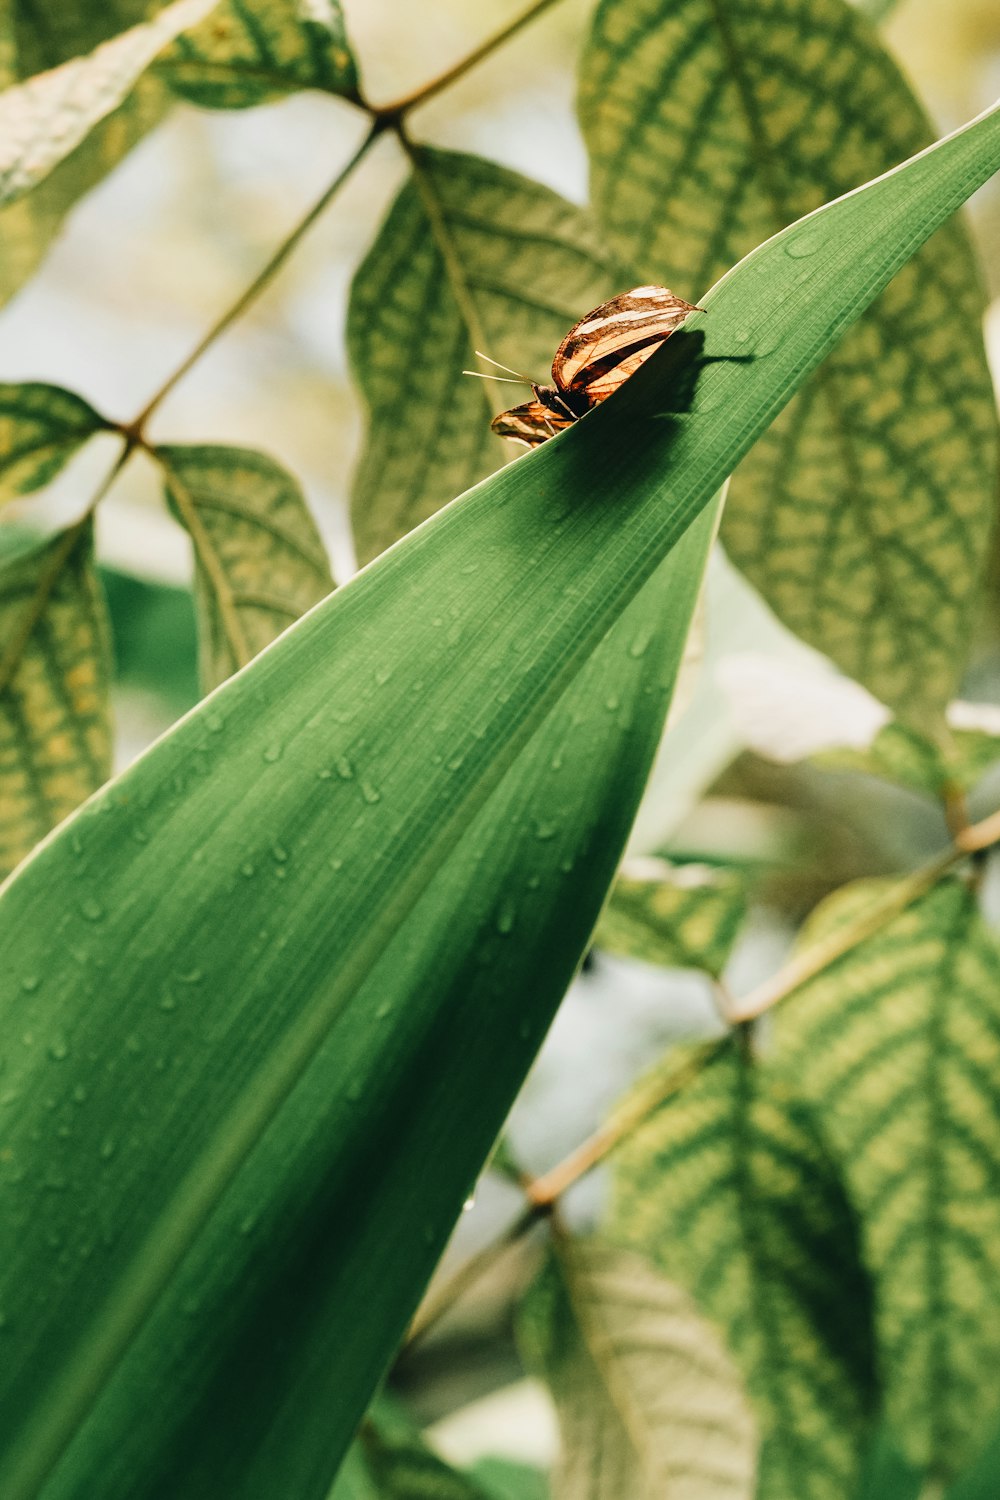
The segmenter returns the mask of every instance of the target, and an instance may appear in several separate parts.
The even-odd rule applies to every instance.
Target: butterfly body
[[[561,342],[552,363],[553,386],[532,383],[533,400],[499,414],[491,424],[493,431],[534,447],[567,427],[606,398],[645,362],[695,308],[665,287],[643,286],[622,294],[598,306],[573,326]]]

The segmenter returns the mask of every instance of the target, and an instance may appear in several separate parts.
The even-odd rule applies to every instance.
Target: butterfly
[[[676,296],[666,287],[646,285],[635,288],[600,304],[574,325],[560,343],[552,363],[553,385],[542,385],[518,376],[531,386],[534,399],[499,414],[491,423],[492,431],[534,447],[568,427],[612,393],[650,357],[691,312],[702,310]]]

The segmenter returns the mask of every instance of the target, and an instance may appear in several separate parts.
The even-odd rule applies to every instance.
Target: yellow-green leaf
[[[126,101],[93,129],[89,136],[28,195],[0,210],[0,303],[7,300],[36,269],[65,214],[72,204],[112,169],[138,139],[157,123],[163,112],[165,88],[147,74]],[[143,20],[153,7],[149,0],[107,0],[99,6],[68,5],[59,0],[38,0],[29,8],[22,5],[7,16],[9,30],[0,37],[0,87],[5,88],[90,51],[127,27]]]
[[[106,425],[104,419],[82,398],[67,390],[40,383],[0,384],[0,501],[35,491],[48,483],[72,455],[93,433]]]
[[[537,379],[550,379],[550,364],[561,337],[579,316],[624,285],[621,274],[606,270],[597,233],[587,214],[541,185],[481,158],[422,148],[414,159],[415,171],[394,204],[352,285],[347,338],[352,365],[369,410],[369,431],[354,485],[352,511],[359,554],[367,561],[442,505],[510,458],[510,448],[488,430],[493,413],[528,398],[527,388],[463,376],[463,368],[490,370],[475,358],[476,349]]]
[[[666,1280],[644,1256],[593,1240],[570,1240],[560,1234],[521,1310],[521,1338],[530,1362],[550,1385],[558,1410],[562,1435],[561,1459],[551,1482],[555,1500],[752,1500],[755,1488],[757,1435],[739,1375],[717,1335],[682,1289]]]
[[[869,1291],[858,1261],[854,1224],[821,1142],[801,1107],[750,1061],[737,1037],[710,1052],[704,1067],[672,1093],[671,1079],[682,1079],[694,1060],[690,1053],[668,1056],[662,1069],[665,1098],[619,1151],[612,1234],[652,1258],[665,1274],[689,1289],[705,1313],[719,1326],[742,1371],[762,1432],[758,1500],[844,1500],[856,1481],[875,1403]]]
[[[192,31],[178,38],[156,67],[173,91],[203,107],[233,109],[258,105],[302,89],[315,89],[355,98],[358,84],[356,66],[348,43],[339,0],[222,0],[212,15]]]
[[[736,871],[700,865],[671,865],[664,861],[645,860],[642,873],[625,870],[619,875],[594,935],[595,945],[608,951],[666,967],[702,969],[717,977],[726,963],[746,910],[744,883]]]
[[[211,445],[172,446],[157,448],[171,508],[191,535],[195,553],[200,669],[206,691],[226,679],[330,591],[333,585],[326,553],[297,481],[273,459],[256,451]]]
[[[974,260],[962,224],[953,221],[917,254],[751,452],[733,480],[722,531],[728,550],[788,625],[911,720],[936,714],[953,693],[962,664],[993,519],[997,479],[997,415],[981,334],[982,298]],[[580,109],[591,158],[593,202],[615,248],[646,279],[663,281],[694,300],[739,256],[792,220],[884,171],[926,144],[932,136],[922,110],[867,22],[843,0],[790,0],[777,9],[749,0],[602,0],[583,62]],[[795,246],[804,278],[823,239]],[[730,354],[741,353],[738,330]]]
[[[0,875],[6,874],[53,827],[109,777],[111,767],[111,740],[108,697],[110,670],[109,639],[105,608],[93,564],[92,534],[89,525],[40,541],[12,527],[0,530]]]
[[[182,31],[202,20],[214,7],[218,0],[175,0],[151,20],[138,25],[104,43],[87,56],[75,58],[0,93],[0,207],[15,201],[39,183],[84,140],[94,126],[122,104],[157,54]]]
[[[934,796],[942,796],[951,790],[969,790],[1000,757],[1000,737],[986,730],[974,728],[952,728],[943,744],[936,742],[903,723],[893,719],[881,729],[865,749],[841,747],[824,751],[811,758],[818,764],[832,769],[859,770]]]
[[[975,898],[962,881],[950,878],[793,996],[777,1016],[778,1053],[814,1106],[860,1218],[864,1256],[875,1279],[879,1361],[886,1385],[887,1416],[909,1461],[952,1476],[973,1455],[1000,1403],[1000,944],[979,918]],[[868,881],[839,892],[819,909],[802,938],[811,942],[866,908],[881,885]]]

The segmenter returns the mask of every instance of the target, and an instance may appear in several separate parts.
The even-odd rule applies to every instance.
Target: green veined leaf
[[[192,537],[196,560],[196,601],[198,606],[201,679],[207,691],[231,675],[333,588],[326,552],[297,481],[273,459],[252,450],[211,445],[169,446],[156,449],[172,509]]]
[[[938,744],[900,721],[890,721],[877,734],[866,749],[840,748],[822,752],[811,758],[818,764],[834,769],[861,770],[936,797],[956,789],[968,790],[1000,759],[1000,737],[985,730],[952,728],[944,745]],[[973,705],[951,705],[964,709]]]
[[[236,110],[265,103],[300,89],[316,89],[353,98],[357,96],[358,80],[355,62],[348,43],[339,0],[224,0],[201,25],[177,39],[158,64],[156,72],[166,80],[172,90],[202,107]]]
[[[1000,1410],[1000,1039],[1000,944],[981,922],[974,897],[961,881],[950,878],[796,994],[777,1017],[778,1050],[819,1115],[861,1220],[864,1257],[875,1278],[877,1331],[889,1422],[904,1454],[912,1463],[952,1477],[973,1454],[989,1420]],[[868,881],[831,896],[807,927],[802,941],[810,942],[864,910],[882,884]]]
[[[717,977],[726,963],[746,911],[744,880],[737,871],[701,865],[671,865],[664,861],[643,860],[643,873],[630,873],[630,864],[620,873],[594,935],[595,945],[608,951],[667,967],[701,969]]]
[[[27,196],[0,209],[0,303],[5,301],[32,275],[69,207],[105,175],[162,116],[165,87],[147,76],[143,78],[128,99],[95,127],[89,136]],[[101,6],[65,4],[60,0],[38,0],[28,8],[22,4],[8,9],[7,45],[0,53],[0,88],[5,88],[90,51],[119,32],[144,19],[151,6],[148,0],[109,0]]]
[[[530,1363],[549,1384],[558,1409],[562,1438],[561,1458],[552,1482],[554,1500],[605,1500],[614,1495],[632,1500],[754,1500],[757,1436],[738,1373],[714,1331],[699,1314],[687,1294],[667,1280],[642,1256],[594,1240],[570,1241],[560,1235],[521,1309],[521,1338]]]
[[[805,1112],[774,1079],[748,1059],[737,1037],[713,1051],[699,1073],[666,1098],[618,1152],[611,1234],[652,1258],[665,1274],[689,1289],[704,1312],[719,1326],[741,1370],[761,1427],[759,1500],[842,1500],[858,1477],[876,1399],[869,1291],[858,1260],[855,1226],[830,1162]],[[691,1053],[669,1055],[662,1069],[665,1087],[691,1065]]]
[[[104,603],[94,569],[90,526],[41,541],[11,527],[0,531],[0,810],[0,870],[5,875],[50,830],[108,778],[111,768],[111,734],[108,696],[110,671],[109,636]]]
[[[710,294],[711,318],[674,337],[593,414],[437,515],[318,607],[178,725],[27,862],[0,895],[0,1013],[10,1041],[4,1088],[25,1087],[10,1118],[12,1251],[0,1264],[0,1304],[19,1310],[4,1331],[3,1500],[33,1497],[57,1463],[45,1500],[100,1491],[104,1500],[146,1493],[224,1493],[232,1500],[286,1488],[309,1500],[343,1450],[387,1363],[591,932],[644,781],[699,586],[716,514],[709,497],[764,425],[897,267],[1000,163],[1000,111],[994,110],[902,168],[763,245]],[[746,365],[712,359],[746,325],[764,337],[760,287],[767,287],[768,356]],[[793,278],[787,248],[821,229],[829,248],[806,285]],[[564,797],[563,839],[537,840],[536,816],[550,817],[554,797]],[[57,1069],[41,1049],[66,1027],[71,1047]],[[80,1190],[45,1192],[51,1164]],[[34,994],[21,981],[44,969],[46,983]],[[573,778],[557,752],[579,751]],[[675,414],[685,379],[690,409]]]
[[[550,1500],[550,1489],[542,1472],[528,1465],[508,1459],[492,1455],[479,1459],[468,1471],[470,1476],[484,1487],[495,1500]]]
[[[414,159],[415,172],[398,197],[353,282],[348,319],[348,344],[352,366],[369,410],[369,430],[353,489],[352,514],[360,557],[368,561],[452,497],[507,461],[510,448],[488,430],[493,413],[528,398],[527,388],[463,376],[462,369],[492,369],[475,358],[476,349],[537,379],[551,380],[551,360],[564,333],[588,309],[624,286],[621,275],[606,268],[599,238],[588,215],[540,184],[477,157],[421,148]]]
[[[963,660],[992,525],[997,481],[997,410],[982,342],[980,282],[964,229],[954,222],[913,259],[744,462],[733,482],[722,534],[728,550],[785,622],[897,710],[916,721],[935,715],[953,693]],[[865,21],[842,0],[797,0],[763,11],[756,0],[602,0],[582,65],[580,112],[591,158],[594,205],[618,253],[647,279],[664,281],[692,300],[750,246],[821,203],[880,173],[925,144],[931,133],[918,103]],[[803,277],[823,242],[800,244]],[[729,354],[749,351],[737,329]]]
[[[49,482],[72,455],[94,433],[108,424],[85,400],[69,391],[41,383],[0,384],[0,502],[39,489]]]
[[[0,93],[0,207],[13,202],[38,184],[85,139],[91,129],[121,104],[159,52],[182,31],[200,21],[213,9],[218,0],[175,0],[153,18],[104,43],[88,56],[73,59]]]
[[[415,1428],[398,1421],[390,1425],[370,1417],[362,1423],[358,1441],[367,1468],[373,1480],[378,1500],[423,1500],[490,1500],[490,1496],[475,1480],[450,1466],[432,1452]]]

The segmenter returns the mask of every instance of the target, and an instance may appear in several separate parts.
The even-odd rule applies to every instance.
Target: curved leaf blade
[[[168,1090],[171,1114],[192,1121],[188,1086],[197,1092],[197,1130],[178,1136],[176,1156],[162,1133],[106,1170],[81,1135],[70,1138],[89,1194],[102,1181],[118,1225],[93,1296],[49,1301],[9,1344],[5,1373],[16,1387],[2,1469],[5,1500],[33,1494],[102,1392],[118,1415],[111,1457],[134,1428],[134,1386],[110,1381],[154,1326],[158,1300],[196,1245],[241,1171],[333,1032],[338,1090],[324,1080],[338,1128],[320,1261],[324,1293],[340,1322],[336,1367],[329,1348],[287,1374],[287,1404],[240,1407],[254,1456],[303,1428],[299,1379],[314,1399],[317,1368],[339,1381],[337,1402],[323,1402],[319,1453],[333,1463],[376,1382],[541,1036],[610,880],[610,866],[594,864],[597,889],[565,933],[522,1031],[511,1039],[500,997],[457,1029],[466,1047],[439,1075],[440,1093],[425,1090],[425,1047],[440,1060],[435,987],[418,988],[423,1002],[386,1029],[363,989],[391,940],[561,695],[676,542],[703,557],[711,530],[710,494],[812,367],[917,245],[1000,164],[1000,113],[993,111],[885,178],[812,216],[758,250],[713,290],[706,351],[723,355],[737,326],[768,340],[752,363],[707,362],[690,392],[704,330],[676,335],[596,412],[440,513],[312,612],[181,723],[23,866],[0,896],[0,976],[16,1036],[47,1037],[68,1018],[112,1048],[122,1039],[121,1007],[141,1007],[136,1021],[181,1010],[172,1037],[193,1025],[200,1069]],[[433,1190],[409,1154],[386,1152],[418,1098],[426,1103],[419,1143],[439,1152]],[[208,979],[234,1018],[203,1031],[200,1007],[180,1010],[181,987]],[[144,1062],[128,1063],[137,1120],[160,1091],[155,1037]],[[790,274],[787,247],[813,238],[821,227],[829,248],[806,284]],[[82,1033],[77,1064],[97,1067],[109,1117],[124,1120],[118,1079],[89,1060]],[[44,1224],[83,1234],[72,1194],[45,1203]],[[17,1067],[52,1080],[41,1056],[15,1041]],[[364,1058],[373,1085],[366,1112],[349,1092]],[[411,1220],[423,1230],[402,1256],[389,1229]],[[467,884],[435,910],[450,926],[465,908]],[[253,1072],[252,1087],[229,1073],[235,1043]],[[693,603],[688,596],[669,637],[679,653]],[[47,986],[31,1000],[20,980],[46,964]],[[499,947],[513,926],[508,911],[490,912]],[[229,1476],[240,1454],[229,1441],[214,1457]],[[602,839],[606,858],[625,840],[620,823]],[[225,1218],[223,1265],[232,1263],[234,1219]],[[628,642],[642,663],[649,621]],[[43,1227],[32,1200],[19,1228]],[[760,285],[777,299],[763,323]],[[680,378],[688,378],[687,410],[677,413]],[[302,1267],[296,1253],[288,1272],[298,1294]],[[270,876],[294,859],[295,880]],[[84,871],[89,884],[88,911],[78,904]],[[117,955],[114,969],[101,967],[105,945]],[[157,924],[149,926],[149,891],[155,891]],[[34,1128],[22,1101],[18,1130]],[[263,1019],[246,1028],[242,1006]],[[62,941],[51,942],[54,908]]]
[[[593,1240],[570,1240],[560,1234],[520,1310],[521,1341],[535,1370],[549,1383],[559,1414],[563,1440],[560,1463],[551,1481],[555,1500],[602,1500],[614,1494],[638,1500],[754,1500],[756,1466],[756,1432],[738,1373],[713,1329],[703,1319],[686,1293],[665,1279],[645,1257]]]
[[[615,289],[595,227],[587,214],[541,185],[486,160],[458,153],[421,148],[414,157],[414,172],[393,205],[353,282],[348,317],[348,346],[352,367],[368,408],[368,434],[353,487],[352,514],[360,557],[367,561],[433,513],[445,501],[501,466],[510,450],[488,430],[491,415],[521,399],[518,387],[465,376],[462,369],[482,368],[475,349],[540,379],[551,380],[550,365],[559,341],[575,320]]]
[[[978,915],[975,899],[963,882],[950,878],[799,992],[777,1016],[778,1058],[787,1062],[821,1120],[861,1220],[865,1259],[875,1279],[877,1327],[889,1422],[906,1459],[951,1478],[973,1454],[1000,1405],[1000,1294],[1000,1118],[996,1082],[1000,1069],[1000,947]],[[867,881],[837,894],[821,907],[806,929],[805,942],[830,931],[869,905],[875,885]]]
[[[209,18],[176,40],[155,67],[174,92],[203,108],[240,109],[264,104],[300,89],[315,89],[356,99],[359,75],[347,38],[340,0],[223,0]]]
[[[107,425],[104,419],[84,400],[73,392],[42,383],[12,384],[0,384],[0,502],[38,490],[48,483],[90,436]]]
[[[957,685],[993,523],[999,457],[996,406],[981,334],[982,292],[965,229],[949,224],[902,272],[743,463],[732,484],[723,533],[729,553],[790,627],[900,712],[917,721],[937,716]],[[931,134],[919,104],[866,22],[845,0],[801,0],[764,12],[751,0],[602,0],[583,64],[579,109],[591,157],[594,205],[618,253],[650,280],[664,280],[692,299],[754,243],[924,146]]]
[[[157,448],[170,506],[193,539],[197,567],[196,588],[202,681],[207,692],[244,665],[334,587],[325,550],[297,481],[278,462],[256,451],[215,445],[171,446]]]
[[[111,772],[110,679],[110,640],[105,605],[94,567],[92,529],[89,525],[40,541],[12,528],[0,532],[0,677],[0,869],[5,875],[57,824],[108,778]],[[5,670],[17,647],[17,669]]]

